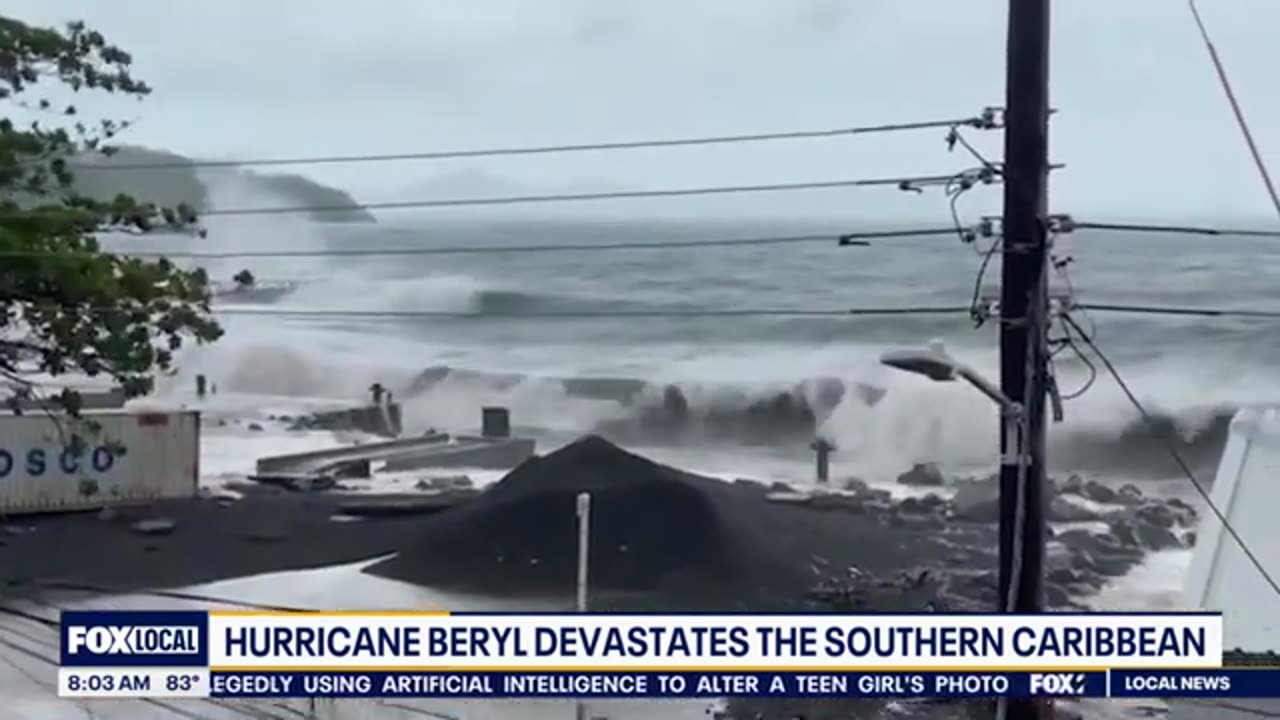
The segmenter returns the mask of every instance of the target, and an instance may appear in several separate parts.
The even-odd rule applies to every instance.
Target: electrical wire
[[[1226,516],[1213,500],[1209,492],[1197,478],[1189,465],[1172,445],[1165,443],[1165,449],[1199,494],[1226,531],[1277,596],[1280,597],[1280,586],[1231,524]],[[1092,339],[1083,334],[1083,330],[1070,315],[1064,314],[1062,319],[1080,333],[1084,341],[1110,374],[1123,393],[1149,426],[1155,427],[1154,420],[1123,378],[1109,358],[1101,350]]]
[[[1061,259],[1051,258],[1055,271],[1059,274],[1066,289],[1069,298],[1074,298],[1077,294],[1068,268],[1074,261],[1074,257],[1068,256]],[[1097,338],[1097,325],[1087,309],[1081,308],[1082,314],[1089,325],[1090,337]],[[1052,237],[1055,244],[1058,236],[1056,232]],[[1070,343],[1069,332],[1066,340]],[[1078,348],[1076,351],[1079,355]]]
[[[1084,395],[1097,382],[1098,370],[1085,352],[1075,344],[1071,327],[1064,321],[1060,321],[1063,334],[1060,347],[1050,353],[1047,361],[1051,379],[1058,394],[1059,402],[1074,400]],[[1072,392],[1062,393],[1057,384],[1056,356],[1066,349],[1070,349],[1081,363],[1087,368],[1089,375],[1080,388]],[[1061,257],[1051,256],[1050,261],[1065,287],[1069,299],[1076,298],[1076,290],[1070,274],[1069,268],[1075,259],[1070,256]],[[1087,309],[1081,308],[1081,313],[1089,327],[1087,338],[1096,340],[1098,333],[1096,322]],[[1050,247],[1056,247],[1059,234],[1055,228],[1050,237]]]
[[[1013,538],[1011,551],[1009,584],[1002,611],[1006,613],[1016,612],[1021,576],[1024,548],[1023,536],[1025,529],[1025,499],[1028,481],[1030,459],[1027,444],[1031,435],[1030,422],[1031,414],[1025,404],[1018,419],[1018,434],[1016,452],[1017,469],[1015,495],[1015,509],[1012,532]],[[1035,364],[1034,342],[1028,342],[1026,354],[1024,401],[1030,398],[1034,390]]]
[[[1083,303],[1073,306],[1076,308],[1101,312],[1174,316],[1229,317],[1271,319],[1280,319],[1280,310],[1258,310],[1234,308],[1214,308],[1155,306],[1095,303]]]
[[[416,310],[377,310],[220,306],[215,304],[210,311],[217,315],[274,316],[293,318],[396,320],[401,319],[436,319],[459,320],[537,319],[575,320],[626,318],[686,319],[740,317],[819,318],[959,314],[969,309],[962,306],[924,306],[811,309],[795,308],[698,309],[684,310],[673,309],[521,312],[471,312]],[[71,306],[52,308],[68,313],[120,313],[121,307],[82,307]]]
[[[424,152],[311,156],[298,157],[141,163],[85,163],[72,166],[78,170],[149,170],[190,168],[286,166],[450,159],[550,154],[745,143],[787,140],[817,139],[868,134],[943,128],[970,127],[981,129],[994,129],[994,121],[982,116],[962,118],[825,129],[661,139],[651,139],[594,143],[451,150]]]
[[[996,164],[987,159],[981,152],[976,149],[960,131],[958,126],[953,126],[948,134],[947,139],[948,149],[953,150],[958,145],[964,149],[981,164],[982,167],[994,173],[1001,173],[1001,168]]]
[[[927,175],[748,185],[728,185],[646,190],[548,194],[540,195],[482,197],[472,198],[351,203],[336,205],[311,205],[243,208],[211,209],[200,212],[199,216],[250,216],[313,213],[332,213],[379,210],[426,209],[594,201],[626,199],[647,199],[775,192],[783,192],[847,188],[896,187],[901,190],[920,192],[923,186],[945,186],[958,176],[950,175]],[[21,211],[24,218],[34,211]],[[67,208],[54,208],[58,212],[64,212]],[[985,182],[997,182],[998,176]]]
[[[982,283],[988,265],[999,244],[999,239],[994,239],[991,246],[985,251],[978,250],[976,243],[978,233],[974,229],[964,227],[958,208],[958,202],[965,194],[976,187],[979,183],[990,184],[1000,177],[1000,169],[993,165],[964,139],[963,135],[953,128],[947,139],[949,149],[953,149],[958,142],[982,163],[982,167],[957,174],[945,185],[944,190],[949,200],[949,208],[953,226],[952,230],[958,237],[962,244],[973,247],[976,252],[984,256],[977,275],[971,300],[969,313],[977,328],[985,322],[985,316],[980,307],[980,295]]]
[[[420,319],[448,319],[471,320],[500,319],[551,319],[656,318],[660,319],[734,317],[773,317],[786,318],[851,317],[962,314],[972,313],[972,306],[932,306],[821,308],[762,308],[686,310],[667,309],[540,312],[472,312],[417,310],[375,310],[263,307],[244,307],[233,305],[216,305],[211,309],[215,314],[295,317],[299,318]],[[1131,313],[1180,316],[1239,317],[1280,319],[1280,311],[1257,311],[1224,309],[1156,307],[1083,303],[1071,307],[1101,312]],[[91,312],[114,313],[122,311],[119,307],[88,308],[66,307],[65,312]]]
[[[1224,65],[1218,52],[1199,13],[1195,0],[1188,0],[1188,6],[1208,51],[1235,117],[1276,212],[1280,216],[1280,198],[1246,119],[1232,87]]]
[[[969,310],[970,316],[976,327],[981,327],[986,319],[986,314],[981,307],[981,290],[985,275],[993,258],[1003,243],[1003,239],[998,237],[993,239],[991,244],[984,253],[973,287]]]
[[[989,184],[1002,175],[1002,168],[991,162],[967,140],[957,127],[952,127],[946,139],[949,151],[953,151],[958,144],[982,165],[978,170],[956,175],[946,186],[945,190],[949,200],[949,207],[954,229],[962,244],[972,246],[975,252],[982,256],[970,303],[970,317],[978,328],[985,322],[986,315],[980,307],[981,286],[992,257],[1000,243],[999,239],[994,239],[990,247],[985,251],[978,249],[976,240],[978,233],[963,226],[958,207],[959,200],[977,185],[976,180]]]
[[[933,185],[943,185],[952,179],[952,174],[895,177],[746,185],[711,186],[647,190],[576,193],[405,201],[393,201],[349,204],[215,209],[204,211],[201,216],[242,216],[384,210],[445,208],[632,199],[685,197],[713,195],[800,191],[844,188],[895,187]]]
[[[363,319],[449,319],[472,320],[501,319],[544,319],[577,320],[615,318],[656,318],[781,317],[785,318],[826,317],[892,316],[963,313],[969,309],[961,306],[933,306],[827,309],[774,308],[709,310],[625,310],[603,311],[525,312],[496,312],[474,313],[442,311],[424,311],[295,309],[279,307],[216,307],[212,308],[215,314],[257,316],[277,316],[302,318]]]
[[[1200,226],[1123,223],[1097,222],[1078,222],[1073,224],[1074,229],[1087,229],[1123,232],[1138,232],[1158,234],[1180,234],[1210,236],[1232,236],[1247,237],[1280,238],[1280,230],[1238,229],[1229,229]]]
[[[1064,336],[1060,348],[1050,355],[1049,363],[1052,374],[1056,377],[1056,369],[1053,358],[1063,349],[1070,349],[1081,362],[1085,365],[1089,372],[1089,376],[1079,389],[1070,393],[1061,394],[1061,399],[1065,401],[1077,399],[1082,396],[1093,387],[1099,375],[1097,367],[1089,358],[1085,352],[1075,344],[1072,334],[1072,328],[1063,320],[1062,324]],[[1096,335],[1095,329],[1090,336],[1085,336],[1092,340]]]
[[[535,253],[550,252],[591,252],[676,249],[826,243],[844,247],[870,247],[870,239],[890,239],[944,235],[954,232],[951,228],[928,228],[854,232],[839,234],[820,234],[675,241],[600,243],[562,243],[527,245],[490,245],[431,247],[285,250],[281,249],[207,252],[189,251],[118,250],[102,251],[118,255],[142,258],[160,257],[205,260],[255,258],[356,257]],[[53,251],[0,251],[0,257],[35,257],[66,254]]]

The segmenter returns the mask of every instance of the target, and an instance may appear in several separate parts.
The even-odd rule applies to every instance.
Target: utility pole
[[[1002,463],[1000,477],[999,583],[1002,611],[1033,613],[1043,611],[1043,562],[1046,537],[1045,401],[1046,397],[1048,297],[1048,153],[1050,0],[1009,0],[1005,120],[1003,237],[1000,346],[1002,391],[1023,408],[1027,422],[1025,435],[1013,438],[1001,428],[1001,457],[1017,459]],[[1009,700],[1006,720],[1041,720],[1044,706],[1035,700]],[[1025,478],[1025,488],[1019,493],[1020,478]]]

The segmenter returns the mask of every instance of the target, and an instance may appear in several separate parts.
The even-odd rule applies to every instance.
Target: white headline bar
[[[755,668],[778,671],[797,670],[1001,668],[1146,668],[1217,667],[1222,661],[1222,616],[1207,614],[1147,615],[1056,614],[1034,615],[577,615],[261,614],[210,613],[207,661],[212,668],[490,670],[742,670]]]

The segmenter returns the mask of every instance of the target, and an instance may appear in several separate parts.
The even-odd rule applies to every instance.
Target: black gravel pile
[[[502,594],[557,594],[572,591],[576,581],[578,536],[575,499],[580,492],[591,492],[590,581],[591,589],[628,593],[712,587],[748,588],[758,577],[788,576],[793,583],[803,581],[805,572],[780,559],[750,523],[756,507],[765,505],[762,495],[663,466],[626,451],[592,435],[547,456],[526,462],[481,496],[426,521],[416,541],[370,572],[415,583]]]

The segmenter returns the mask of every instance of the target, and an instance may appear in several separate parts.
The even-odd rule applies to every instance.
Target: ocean
[[[475,432],[483,405],[508,406],[517,433],[536,437],[543,452],[587,433],[602,433],[636,452],[701,473],[806,484],[814,480],[814,435],[833,441],[832,478],[854,477],[906,492],[894,480],[916,462],[935,461],[951,477],[986,475],[996,468],[997,417],[991,402],[963,383],[934,383],[880,366],[880,353],[941,338],[951,353],[990,377],[998,377],[995,323],[977,327],[966,313],[883,316],[753,316],[754,308],[810,311],[917,306],[969,306],[982,253],[951,235],[873,241],[871,247],[837,247],[835,234],[893,227],[938,227],[945,212],[917,223],[624,219],[578,218],[564,216],[508,217],[384,213],[376,224],[326,224],[286,215],[210,217],[207,238],[127,238],[114,249],[213,252],[315,251],[315,255],[280,258],[227,257],[201,263],[218,282],[250,268],[263,289],[215,303],[227,335],[213,345],[185,350],[178,374],[159,380],[157,398],[188,402],[201,372],[249,415],[299,411],[327,399],[363,400],[374,381],[392,389],[404,410],[407,431]],[[1166,453],[1170,443],[1188,458],[1204,484],[1210,483],[1231,413],[1241,405],[1280,401],[1270,370],[1280,359],[1280,336],[1267,320],[1074,312],[1156,418],[1146,424],[1096,360],[1097,380],[1065,405],[1065,419],[1049,427],[1049,466],[1055,477],[1075,473],[1110,483],[1135,482],[1149,493],[1195,498],[1192,486]],[[1055,292],[1071,289],[1079,302],[1218,307],[1276,306],[1280,291],[1269,279],[1280,266],[1280,249],[1258,239],[1078,230],[1057,240],[1055,255],[1072,258],[1069,280],[1055,276]],[[351,256],[322,253],[357,249],[648,243],[825,234],[830,242],[630,250]],[[1093,600],[1100,609],[1175,609],[1189,552],[1160,553]],[[210,428],[201,464],[210,475],[244,473],[258,454],[299,446],[287,436]],[[1068,349],[1055,359],[1062,391],[1071,396],[1089,380],[1089,367]],[[269,198],[246,201],[224,185],[213,196],[226,206],[270,205]],[[998,256],[987,271],[979,292],[994,295],[999,278]],[[332,596],[308,598],[312,604],[352,602],[336,587]],[[702,311],[741,313],[694,317]]]
[[[689,313],[773,309],[808,310],[969,305],[981,261],[978,249],[951,235],[874,241],[871,247],[838,247],[834,242],[631,250],[222,259],[201,262],[217,282],[249,268],[264,287],[259,294],[216,303],[227,334],[217,344],[185,352],[178,376],[161,379],[160,392],[187,392],[202,372],[223,390],[311,398],[364,398],[372,381],[395,388],[411,430],[475,428],[482,404],[508,405],[516,427],[552,444],[594,430],[720,473],[766,468],[793,478],[810,476],[815,431],[837,444],[836,472],[887,482],[916,462],[932,459],[954,474],[979,473],[993,468],[997,424],[991,403],[966,385],[933,383],[879,366],[882,351],[942,339],[951,353],[990,377],[998,377],[995,322],[977,328],[965,312],[901,316],[689,317]],[[1159,422],[1147,426],[1104,371],[1082,396],[1066,401],[1064,421],[1049,428],[1052,471],[1185,485],[1162,443],[1171,440],[1202,470],[1214,466],[1228,413],[1239,405],[1280,400],[1269,370],[1280,358],[1280,336],[1266,319],[1167,317],[1075,312]],[[211,216],[208,238],[123,239],[123,247],[223,253],[562,244],[585,245],[769,237],[947,225],[944,211],[915,223],[702,220],[688,221],[572,219],[569,206],[563,219],[496,219],[482,215],[384,213],[378,224],[323,224],[291,216]],[[1078,231],[1058,239],[1055,255],[1070,258],[1070,285],[1079,302],[1218,307],[1280,306],[1273,276],[1280,250],[1263,239]],[[1068,348],[1056,357],[1061,391],[1070,397],[1089,378],[1088,368]],[[666,388],[675,385],[687,410],[679,433],[662,421]],[[243,199],[226,182],[213,185],[215,204],[271,206],[270,198]],[[994,296],[999,278],[998,256],[987,271],[981,293]],[[288,316],[288,310],[359,315]],[[1061,274],[1054,276],[1055,293],[1068,289]]]

